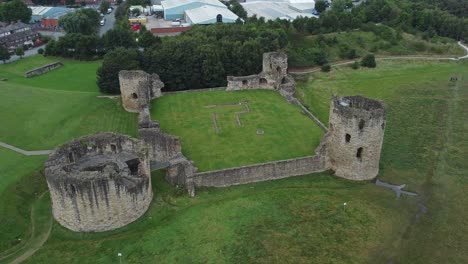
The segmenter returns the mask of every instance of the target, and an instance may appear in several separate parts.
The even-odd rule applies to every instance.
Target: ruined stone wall
[[[309,174],[328,170],[327,143],[328,137],[326,134],[315,151],[316,155],[285,160],[274,161],[220,170],[197,173],[193,176],[193,182],[195,187],[200,187],[204,186],[209,187],[222,187],[278,179]]]
[[[148,146],[150,160],[161,162],[167,162],[174,157],[181,153],[181,146],[179,138],[168,134],[163,132],[158,128],[140,128],[139,131],[139,136],[142,141]]]
[[[312,156],[286,160],[276,161],[233,168],[221,170],[198,173],[194,175],[193,180],[196,187],[208,186],[209,187],[222,187],[271,180],[303,175],[327,170],[324,157],[317,155],[316,156]]]
[[[264,53],[263,56],[263,63],[262,72],[267,75],[274,76],[278,79],[287,75],[287,71],[288,67],[287,59],[288,59],[286,54],[282,52],[270,52],[268,53]]]
[[[124,226],[134,221],[146,212],[152,199],[152,193],[148,153],[146,146],[140,141],[126,136],[113,133],[101,133],[94,135],[80,138],[72,141],[58,148],[51,153],[45,165],[45,173],[47,182],[51,195],[54,218],[63,226],[73,231],[90,232],[95,232],[111,230]]]
[[[24,77],[28,78],[43,74],[58,68],[63,66],[63,63],[61,62],[54,62],[34,69],[26,72],[25,73]]]
[[[288,66],[287,61],[287,54],[280,52],[263,53],[263,68],[261,73],[254,75],[236,77],[232,76],[227,76],[227,91],[231,91],[255,89],[261,89],[276,90],[289,101],[293,100],[295,89],[295,83],[293,78],[287,74],[287,70]]]
[[[336,176],[354,180],[366,180],[375,178],[378,174],[380,157],[383,140],[385,124],[385,112],[384,105],[381,101],[369,99],[359,96],[350,96],[340,98],[334,97],[331,102],[329,124],[329,139],[327,144],[329,152],[330,168],[335,171]]]
[[[147,107],[151,100],[151,99],[156,98],[162,96],[161,89],[165,86],[160,80],[158,74],[149,74],[143,71],[126,71],[124,70],[119,72],[119,80],[122,102],[122,104],[126,111],[133,112],[140,112],[143,108]]]

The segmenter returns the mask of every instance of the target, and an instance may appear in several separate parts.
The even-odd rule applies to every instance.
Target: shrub
[[[365,56],[364,56],[362,60],[361,61],[361,66],[371,68],[375,68],[376,66],[375,56],[373,54],[369,54]]]
[[[349,66],[353,69],[358,69],[360,66],[358,61],[356,61]]]
[[[332,67],[328,64],[324,64],[321,68],[321,71],[324,72],[330,72],[331,68]]]
[[[44,49],[43,48],[39,48],[37,52],[39,54],[43,54],[44,53]]]

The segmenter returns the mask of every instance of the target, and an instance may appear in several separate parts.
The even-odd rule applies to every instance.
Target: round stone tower
[[[376,177],[379,170],[379,163],[384,134],[385,122],[385,111],[383,102],[359,96],[348,96],[344,97],[333,97],[331,102],[329,122],[328,157],[329,165],[336,175],[345,178],[355,180],[368,180]]]
[[[146,212],[152,199],[152,193],[149,162],[147,149],[141,141],[127,136],[113,133],[101,133],[96,135],[86,136],[69,142],[53,151],[45,164],[45,174],[51,197],[54,218],[63,226],[73,231],[90,232],[97,232],[115,229],[126,225],[134,221]]]

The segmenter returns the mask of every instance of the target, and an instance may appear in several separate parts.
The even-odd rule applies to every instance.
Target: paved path
[[[3,147],[19,153],[28,156],[43,155],[47,155],[51,153],[53,151],[51,150],[45,150],[29,151],[18,148],[8,144],[0,141],[0,147]]]
[[[466,59],[468,59],[468,46],[465,45],[459,41],[459,42],[456,43],[463,48],[466,52],[465,56],[459,57],[447,57],[425,56],[398,56],[380,57],[376,57],[376,60],[406,60],[410,59],[425,60],[449,60],[456,61]],[[296,69],[292,69],[288,71],[289,73],[294,74],[306,74],[321,71],[321,67],[310,67],[312,68]],[[339,66],[351,64],[355,62],[355,60],[345,60],[347,61],[342,61],[330,64],[332,66]]]

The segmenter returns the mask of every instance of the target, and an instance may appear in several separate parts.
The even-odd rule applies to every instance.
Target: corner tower
[[[335,171],[337,176],[353,180],[367,180],[375,178],[378,174],[380,157],[384,134],[385,124],[385,107],[382,101],[370,99],[360,96],[347,96],[345,97],[333,97],[331,102],[329,124],[328,155],[330,168]]]

